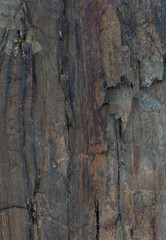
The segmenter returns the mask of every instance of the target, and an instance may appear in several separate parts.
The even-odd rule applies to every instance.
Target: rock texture
[[[0,167],[0,239],[5,240],[63,240],[67,239],[72,240],[166,240],[166,164],[165,160],[166,132],[166,2],[162,0],[71,0],[21,0],[0,0]]]

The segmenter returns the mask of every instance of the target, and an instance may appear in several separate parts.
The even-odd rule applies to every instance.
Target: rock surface
[[[0,0],[0,167],[0,240],[54,240],[100,240],[166,240],[166,156],[165,152],[166,128],[166,2],[162,0],[71,0],[21,0]]]

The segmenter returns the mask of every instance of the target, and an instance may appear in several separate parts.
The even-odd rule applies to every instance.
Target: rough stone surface
[[[166,1],[162,0],[58,0],[0,0],[0,167],[0,239],[5,240],[63,240],[67,239],[72,240],[166,240],[166,157],[165,153],[166,127]]]

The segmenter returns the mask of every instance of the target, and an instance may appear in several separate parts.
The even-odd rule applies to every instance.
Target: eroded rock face
[[[0,239],[38,239],[103,240],[140,239],[144,240],[159,239],[164,240],[166,236],[165,224],[166,214],[165,206],[166,202],[165,169],[166,93],[165,75],[166,69],[166,29],[166,1],[141,0],[127,1],[89,0],[72,1],[60,0],[9,1],[0,0],[0,7],[0,97],[1,118],[0,124]]]

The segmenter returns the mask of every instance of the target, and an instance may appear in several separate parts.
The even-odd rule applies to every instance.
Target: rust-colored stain
[[[156,220],[154,216],[153,216],[150,223],[151,229],[151,234],[152,240],[157,240],[157,236],[155,228],[156,222]]]
[[[135,147],[134,156],[134,169],[135,175],[137,175],[139,170],[139,146],[137,146]]]
[[[100,88],[97,88],[98,83],[97,81],[98,77],[96,74],[95,61],[94,63],[93,56],[89,56],[89,66],[87,72],[87,87],[86,91],[87,105],[87,117],[88,125],[87,125],[89,141],[89,152],[97,152],[101,151],[102,147],[103,140],[102,135],[101,125],[101,121],[99,113],[97,110],[96,106],[98,101],[98,97],[101,96],[102,92],[101,94]],[[90,55],[90,53],[86,54],[89,55]]]
[[[101,23],[101,11],[102,3],[101,5],[100,1],[96,0],[85,0],[85,6],[86,12],[85,10],[87,20],[86,20],[88,28],[92,31],[90,32],[95,32],[97,28],[98,29],[100,27]]]
[[[84,86],[82,86],[84,93],[83,97],[84,99],[80,105],[82,126],[82,138],[84,138],[83,143],[85,140],[88,146],[84,152],[89,152],[94,153],[102,151],[103,146],[102,142],[103,142],[101,126],[101,121],[100,116],[97,110],[97,103],[100,102],[103,97],[103,93],[102,88],[98,87],[102,84],[100,82],[101,62],[100,64],[101,59],[101,55],[99,51],[100,47],[100,42],[95,33],[97,33],[100,28],[101,22],[101,12],[102,4],[97,0],[84,0],[84,6],[86,10],[83,15],[83,24],[82,28],[87,30],[82,35],[83,56],[84,66],[84,73],[85,81]],[[87,34],[92,33],[94,34]]]
[[[98,109],[99,104],[101,104],[104,98],[103,89],[101,86],[102,80],[100,77],[101,73],[101,53],[98,51],[101,49],[99,37],[97,34],[102,25],[101,22],[102,17],[101,12],[102,3],[98,0],[85,0],[84,5],[86,10],[82,17],[82,29],[85,30],[82,35],[82,45],[84,68],[84,81],[80,82],[81,93],[81,97],[79,102],[80,118],[80,127],[81,149],[82,155],[80,161],[81,161],[80,178],[81,194],[81,198],[84,203],[88,201],[90,197],[91,198],[102,195],[103,187],[101,173],[104,169],[105,165],[104,157],[100,154],[104,148],[105,144],[103,136],[101,118]],[[89,154],[94,157],[88,156]]]

